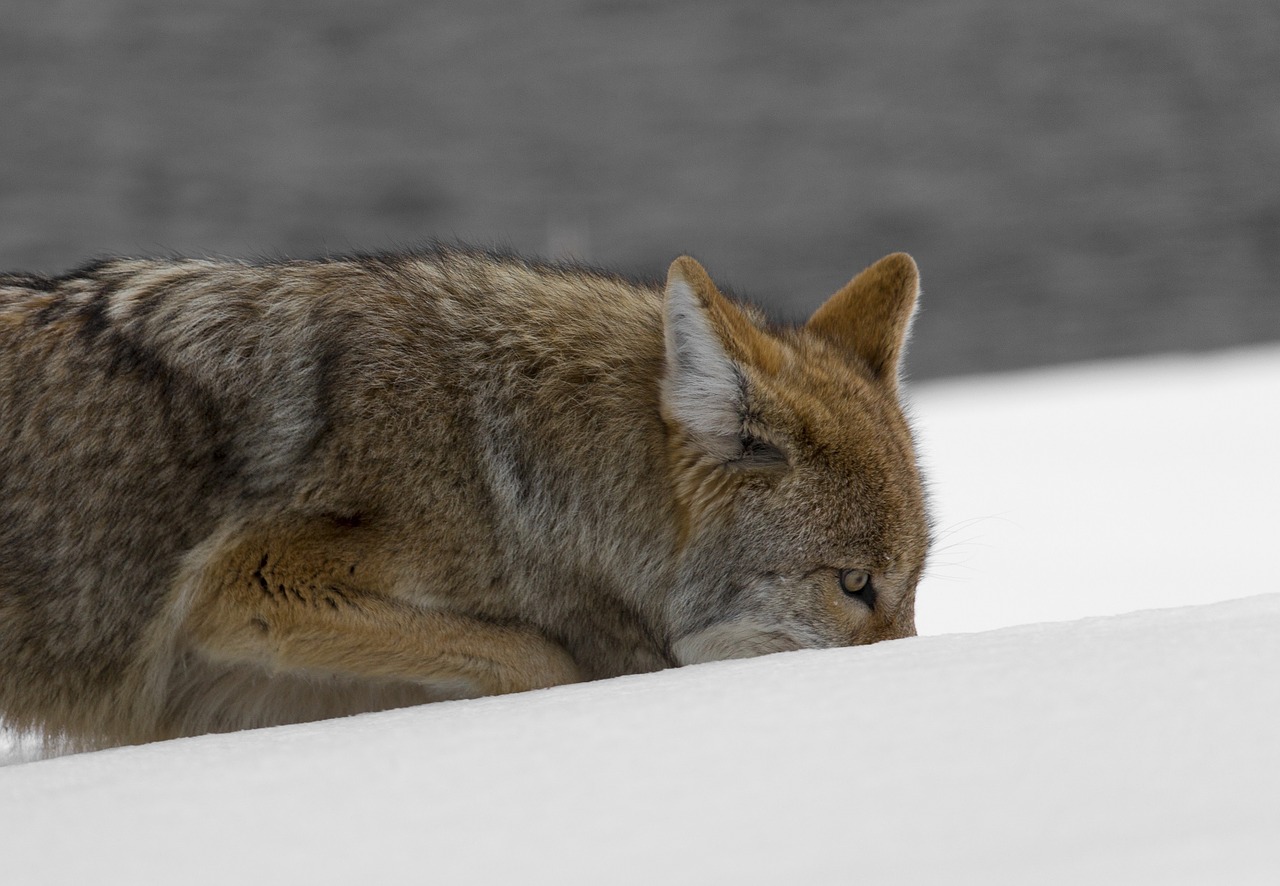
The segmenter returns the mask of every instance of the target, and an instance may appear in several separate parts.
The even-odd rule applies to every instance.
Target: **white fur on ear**
[[[725,350],[703,304],[687,280],[674,272],[668,279],[665,300],[666,367],[663,382],[663,398],[670,414],[714,456],[728,461],[740,452],[741,415],[745,396],[743,374]]]

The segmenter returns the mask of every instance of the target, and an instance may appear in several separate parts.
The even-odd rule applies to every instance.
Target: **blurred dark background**
[[[485,2],[442,4],[389,0],[271,3],[258,0],[49,0],[6,7],[0,29],[0,206],[0,264],[6,269],[57,273],[98,254],[304,256],[459,239],[657,277],[676,254],[690,250],[724,283],[788,319],[802,318],[857,270],[887,251],[910,250],[922,266],[926,295],[909,361],[916,378],[1127,354],[1207,349],[1280,337],[1280,5],[1272,0],[1082,0],[1045,4],[1013,0],[927,0],[923,2]]]

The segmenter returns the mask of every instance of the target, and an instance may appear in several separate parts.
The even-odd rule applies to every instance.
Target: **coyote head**
[[[910,256],[894,253],[862,272],[797,328],[770,328],[759,316],[723,296],[697,261],[683,256],[672,264],[665,289],[665,369],[662,394],[677,499],[682,520],[679,576],[671,604],[674,656],[682,664],[802,648],[843,646],[914,635],[914,598],[929,543],[928,521],[911,435],[898,401],[898,366],[918,294],[918,271]]]

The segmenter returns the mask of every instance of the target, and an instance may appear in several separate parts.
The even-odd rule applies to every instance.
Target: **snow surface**
[[[1277,525],[1280,348],[1214,356],[1094,367],[928,385],[913,397],[941,532],[934,564],[919,593],[921,633],[1003,629],[918,638],[851,649],[791,653],[530,693],[44,760],[0,769],[0,880],[13,883],[434,882],[691,883],[695,882],[1280,883],[1280,595],[1058,624],[1010,625],[1222,599],[1280,588],[1267,563]]]
[[[1206,356],[1172,357],[922,385],[911,399],[937,526],[937,540],[918,595],[917,622],[921,634],[949,633],[1223,600],[1280,590],[1280,573],[1271,568],[1280,527],[1280,349],[1274,346]]]
[[[161,743],[9,767],[0,779],[0,865],[11,883],[759,883],[1274,883],[1280,871],[1280,680],[1280,594],[1209,606],[727,662],[495,699],[435,705],[321,723]]]

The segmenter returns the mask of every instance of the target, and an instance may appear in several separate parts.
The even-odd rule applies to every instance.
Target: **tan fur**
[[[836,342],[844,343],[861,356],[876,377],[896,385],[897,368],[914,308],[914,301],[908,310],[903,309],[901,292],[918,292],[918,272],[913,260],[903,252],[886,257],[861,273],[816,311],[808,325],[809,329]]]
[[[778,328],[722,295],[695,260],[678,258],[664,287],[478,252],[442,248],[420,253],[258,266],[210,261],[110,261],[58,278],[0,276],[0,714],[8,725],[87,747],[303,720],[449,698],[502,693],[728,657],[913,635],[914,592],[928,545],[927,521],[911,438],[895,396],[900,355],[917,295],[915,263],[893,255],[859,275],[800,328]],[[875,597],[851,598],[839,586],[842,569],[869,570]]]

